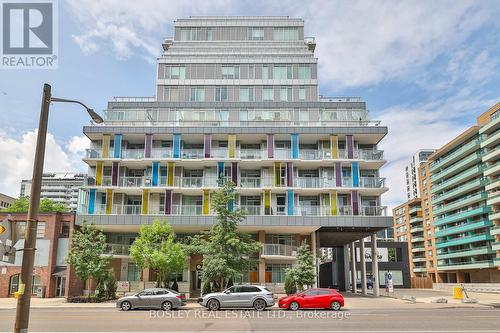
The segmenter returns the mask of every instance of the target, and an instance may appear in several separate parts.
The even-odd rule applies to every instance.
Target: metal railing
[[[241,177],[240,180],[240,187],[249,188],[260,188],[262,183],[261,181],[261,177]]]
[[[261,206],[249,205],[241,205],[243,206],[238,207],[248,215],[258,216],[262,214],[262,208]]]
[[[228,148],[220,147],[216,148],[212,148],[211,151],[210,156],[211,154],[211,158],[228,158],[229,156],[229,152]]]
[[[297,247],[292,245],[280,244],[264,244],[263,247],[262,253],[263,255],[274,256],[296,256],[297,254]]]
[[[112,213],[114,214],[123,215],[140,215],[142,211],[142,205],[138,204],[128,204],[124,205],[113,205],[113,209]]]
[[[320,178],[318,177],[296,177],[295,180],[295,185],[296,187],[307,188],[319,188],[320,186]]]
[[[144,158],[144,149],[123,149],[122,152],[122,158],[125,159],[140,159]]]
[[[124,244],[120,244],[106,243],[105,246],[106,246],[104,252],[105,255],[124,255],[128,256],[130,253],[130,245]]]
[[[202,149],[182,149],[181,154],[181,158],[184,159],[203,159],[204,157],[204,150]]]
[[[151,153],[151,157],[153,158],[157,158],[161,159],[170,158],[172,157],[172,152],[170,149],[164,148],[152,148]]]
[[[202,211],[203,209],[202,205],[172,205],[172,215],[176,215],[197,216],[202,215]]]
[[[239,149],[239,158],[242,159],[262,159],[264,156],[264,151],[260,149]]]

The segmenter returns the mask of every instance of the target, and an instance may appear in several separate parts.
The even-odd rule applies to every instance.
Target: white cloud
[[[69,0],[69,8],[82,27],[82,32],[72,37],[85,53],[91,53],[110,48],[118,59],[126,59],[135,53],[151,58],[159,55],[161,39],[176,18],[183,18],[193,15],[239,15],[286,15],[303,18],[305,22],[306,35],[315,36],[317,41],[316,55],[320,60],[320,80],[337,88],[374,84],[415,74],[442,54],[453,50],[461,45],[471,34],[492,21],[500,9],[492,1],[473,2],[469,1],[339,1],[223,1],[191,1],[187,2],[154,0],[143,1],[127,0],[96,1],[90,0]]]
[[[20,138],[15,138],[12,133],[8,133],[0,131],[0,164],[0,192],[14,196],[19,196],[20,185],[21,179],[31,179],[37,132],[37,130],[32,130],[24,133]],[[48,133],[47,138],[45,159],[44,162],[44,171],[62,171],[66,172],[77,171],[85,171],[85,165],[81,160],[82,155],[88,145],[88,139],[85,137],[73,137],[68,144],[64,147],[57,143],[53,135]]]

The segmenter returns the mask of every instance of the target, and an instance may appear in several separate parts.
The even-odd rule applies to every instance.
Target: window
[[[274,99],[274,90],[272,86],[266,86],[268,87],[263,87],[262,97],[263,101],[273,101]]]
[[[248,39],[251,40],[263,40],[264,38],[264,29],[261,27],[252,27],[248,28]]]
[[[275,65],[273,68],[273,79],[277,80],[281,80],[292,79],[292,68],[291,66]]]
[[[222,79],[239,79],[239,66],[222,66]]]
[[[179,91],[178,87],[169,87],[168,90],[168,96],[167,100],[170,101],[179,101]]]
[[[262,79],[264,80],[268,80],[269,78],[269,66],[267,65],[263,65],[262,70]]]
[[[249,65],[248,68],[248,79],[255,79],[255,66],[253,65]]]
[[[254,101],[254,88],[252,87],[240,87],[240,99],[239,97],[240,102],[245,102]]]
[[[242,289],[241,292],[246,293],[260,292],[261,291],[258,287],[252,286],[242,286],[241,289]]]
[[[301,86],[300,88],[299,86],[299,97],[298,95],[299,101],[304,101],[306,100],[306,96],[305,87]]]
[[[281,87],[280,90],[280,101],[292,101],[292,88],[290,87]]]
[[[298,34],[298,29],[294,27],[275,27],[273,33],[273,38],[274,40],[285,41],[298,40],[299,35]]]
[[[222,86],[220,87],[216,87],[215,90],[215,101],[226,101],[228,97],[228,90],[226,86]]]
[[[69,238],[70,232],[70,222],[62,222],[61,230],[61,234],[60,237],[63,238]]]
[[[177,66],[173,66],[171,67],[170,68],[170,77],[167,78],[174,79],[185,79],[185,67]]]
[[[14,274],[16,275],[11,276],[9,280],[9,294],[11,295],[18,291],[19,283],[19,279],[20,275],[18,274]]]
[[[26,227],[26,222],[18,222],[16,223],[17,227],[17,234],[19,238],[24,239]],[[38,222],[37,227],[37,234],[36,232],[37,238],[44,238],[45,236],[45,222]]]
[[[311,79],[311,68],[309,64],[305,64],[307,65],[299,65],[299,69],[298,73],[299,75],[299,79]]]
[[[34,294],[38,291],[37,290],[41,285],[41,279],[39,275],[33,275],[32,278],[32,294]]]
[[[193,87],[191,88],[190,101],[198,102],[201,102],[205,100],[205,91],[204,87]]]

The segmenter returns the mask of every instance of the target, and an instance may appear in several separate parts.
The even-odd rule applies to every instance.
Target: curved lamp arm
[[[97,114],[94,110],[88,107],[83,103],[79,101],[75,100],[65,99],[61,98],[51,97],[51,102],[76,103],[84,107],[87,111],[90,116],[95,123],[103,123],[103,120],[101,116]]]

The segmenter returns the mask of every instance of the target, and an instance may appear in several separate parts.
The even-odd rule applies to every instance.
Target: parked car
[[[344,298],[337,290],[325,288],[311,288],[299,293],[283,297],[278,300],[278,307],[295,311],[299,309],[314,308],[322,308],[331,309],[337,311],[341,309],[344,305]]]
[[[117,300],[116,307],[124,311],[141,308],[144,309],[160,309],[166,311],[178,308],[186,304],[186,299],[185,295],[169,289],[159,288],[152,288],[150,289],[146,289],[133,295],[123,297]]]
[[[367,286],[367,289],[372,289],[373,287],[373,282],[371,278],[367,278],[366,282]],[[361,279],[357,279],[356,282],[357,288],[361,288]]]
[[[236,285],[226,289],[222,292],[210,293],[203,296],[198,299],[198,303],[205,307],[209,310],[214,311],[225,308],[253,308],[258,311],[263,311],[266,307],[270,307],[274,305],[274,298],[272,292],[265,287],[256,285]]]

